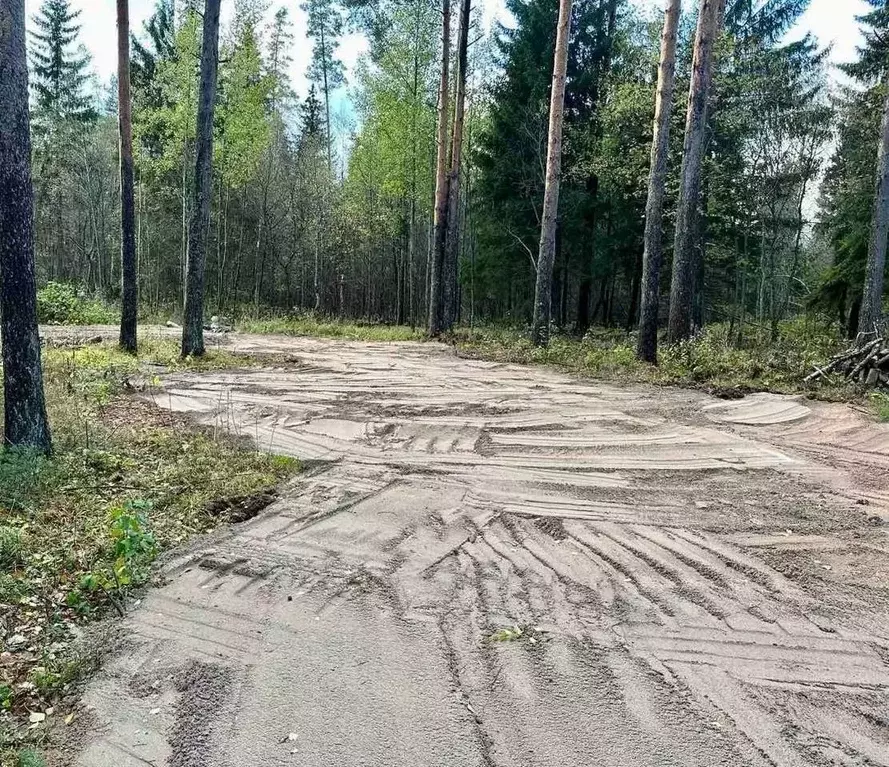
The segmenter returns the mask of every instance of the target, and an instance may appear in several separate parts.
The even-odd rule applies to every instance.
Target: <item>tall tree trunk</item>
[[[887,94],[884,106],[876,174],[876,190],[863,295],[857,326],[859,333],[873,333],[883,315],[882,311],[887,243],[889,239],[889,92]]]
[[[27,60],[26,56],[24,0],[0,0],[0,191],[0,300],[5,422],[4,441],[8,445],[34,448],[46,452],[51,451],[51,440],[44,399],[40,345],[37,325],[34,250],[34,223]]]
[[[433,228],[434,230],[430,264],[429,303],[428,314],[428,332],[430,336],[436,336],[441,332],[442,320],[442,277],[447,224],[448,196],[448,183],[447,160],[450,34],[450,0],[442,0],[442,37],[441,70],[438,100],[436,180]]]
[[[692,314],[694,298],[695,264],[694,248],[698,247],[696,222],[700,203],[702,171],[713,63],[713,51],[723,13],[724,0],[701,0],[696,34],[692,75],[685,132],[680,195],[676,226],[668,335],[670,343],[676,343],[690,337],[692,328]]]
[[[325,132],[326,134],[328,170],[332,177],[332,139],[329,86],[328,81],[328,55],[325,41],[324,26],[322,23],[321,28],[321,35],[322,65],[323,85],[325,101]]]
[[[118,82],[121,202],[121,254],[122,300],[120,334],[120,347],[131,353],[137,352],[137,324],[138,282],[136,254],[133,143],[130,88],[130,44],[128,0],[117,0],[118,54]]]
[[[458,43],[458,68],[456,89],[454,122],[451,149],[451,165],[449,174],[448,191],[446,241],[443,272],[442,330],[450,330],[456,322],[458,315],[458,265],[460,238],[460,180],[468,58],[468,37],[471,8],[471,0],[463,0],[461,7],[460,28]]]
[[[675,82],[676,50],[678,26],[681,13],[681,0],[667,0],[662,38],[657,92],[644,239],[641,309],[637,349],[637,358],[655,364],[657,360],[657,338],[660,298],[660,277],[663,255],[663,213],[669,144],[670,125]]]
[[[563,115],[572,0],[560,0],[556,39],[551,93],[545,190],[539,251],[531,339],[535,345],[545,346],[549,343],[552,298],[551,293],[552,275],[555,256],[561,162]]]
[[[213,125],[217,83],[220,0],[205,0],[199,100],[196,131],[196,155],[194,189],[194,206],[190,223],[187,265],[187,277],[183,326],[182,356],[199,356],[204,354],[203,326],[206,243],[210,220],[210,208],[212,184]]]

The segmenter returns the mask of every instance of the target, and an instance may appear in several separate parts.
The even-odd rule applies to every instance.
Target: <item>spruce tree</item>
[[[77,20],[81,12],[72,9],[69,0],[45,0],[33,20],[36,29],[31,33],[32,86],[34,94],[34,116],[35,130],[38,134],[50,130],[60,122],[89,122],[96,118],[96,111],[86,90],[89,77],[90,58],[78,41],[81,27]]]

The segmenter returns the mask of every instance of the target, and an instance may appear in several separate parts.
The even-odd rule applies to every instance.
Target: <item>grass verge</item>
[[[393,342],[398,341],[417,341],[425,339],[425,330],[419,327],[413,328],[402,325],[365,324],[350,322],[343,322],[311,314],[287,315],[254,318],[246,317],[236,321],[237,328],[244,332],[262,334],[281,334],[285,335],[326,337],[357,341]]]
[[[776,340],[759,340],[752,337],[741,347],[730,341],[728,328],[723,325],[712,325],[694,339],[673,347],[662,348],[657,367],[638,361],[635,356],[635,338],[622,331],[599,329],[590,332],[582,339],[557,335],[547,348],[535,348],[519,330],[501,328],[457,329],[448,338],[463,356],[522,364],[545,364],[570,372],[605,380],[673,385],[704,389],[721,396],[737,396],[756,391],[806,395],[826,399],[859,399],[862,392],[838,378],[817,384],[805,384],[804,379],[814,368],[843,346],[842,340],[830,331],[802,321],[784,323]]]
[[[128,597],[151,578],[152,562],[159,553],[219,524],[218,499],[243,497],[266,491],[299,470],[295,460],[260,452],[244,441],[194,428],[188,421],[125,392],[132,389],[150,391],[156,375],[166,370],[244,367],[251,360],[222,351],[210,351],[204,358],[181,360],[174,341],[141,338],[139,359],[106,344],[44,350],[45,385],[56,450],[51,457],[11,449],[0,453],[0,617],[0,765],[18,764],[27,747],[39,747],[51,724],[71,723],[77,681],[92,668],[93,658],[78,638],[87,623],[105,615],[125,612]]]

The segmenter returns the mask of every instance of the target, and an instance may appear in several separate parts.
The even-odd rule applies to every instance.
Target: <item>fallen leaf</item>
[[[66,725],[70,725],[74,720],[76,715],[75,712],[71,712],[66,716],[64,721]]]

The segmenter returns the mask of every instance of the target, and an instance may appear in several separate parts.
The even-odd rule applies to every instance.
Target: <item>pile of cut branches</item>
[[[853,346],[842,352],[833,356],[826,365],[816,368],[805,380],[810,382],[827,377],[832,374],[841,376],[847,380],[871,387],[889,389],[889,335],[863,340],[859,339]]]

